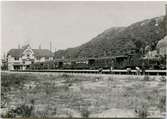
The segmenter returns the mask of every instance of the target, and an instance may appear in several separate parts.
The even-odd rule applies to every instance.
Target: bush
[[[160,79],[160,81],[165,82],[166,82],[166,76],[161,76]]]
[[[142,105],[135,109],[135,112],[139,118],[146,118],[148,115],[148,110],[146,106],[147,105],[143,105],[142,103]]]
[[[33,106],[28,106],[24,104],[20,106],[15,109],[12,109],[8,111],[5,115],[2,115],[3,118],[15,118],[16,116],[27,117],[31,117],[32,112],[33,108]]]
[[[161,112],[165,112],[166,110],[166,96],[162,96],[159,98],[159,102],[158,106]]]
[[[64,78],[70,78],[70,75],[64,73],[64,75],[63,73],[61,77]]]
[[[112,81],[110,82],[114,81],[114,78],[113,77],[109,77],[108,80],[108,81]]]
[[[81,112],[80,112],[82,117],[84,118],[88,118],[90,115],[90,111],[87,109],[82,109]]]
[[[25,104],[23,104],[14,109],[9,110],[5,115],[2,115],[2,117],[7,118],[15,118],[16,116],[27,117],[31,117],[32,116],[32,112],[34,108],[34,103],[36,102],[32,99],[31,101],[30,99],[30,106]]]
[[[97,76],[98,77],[94,77],[92,81],[94,82],[98,81],[102,81],[103,79],[103,77]]]
[[[143,81],[150,81],[150,77],[147,75],[145,75],[143,79]]]

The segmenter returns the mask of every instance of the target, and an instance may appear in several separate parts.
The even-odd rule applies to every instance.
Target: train
[[[150,59],[145,59],[139,55],[121,55],[117,56],[109,57],[105,57],[93,58],[95,57],[90,58],[86,58],[70,59],[55,59],[51,61],[40,62],[32,64],[31,64],[29,69],[38,69],[36,70],[45,69],[82,69],[101,69],[99,68],[104,69],[125,69],[129,68],[134,69],[137,67],[141,68],[142,69],[157,69],[162,70],[166,69],[166,61],[163,59],[158,58]]]

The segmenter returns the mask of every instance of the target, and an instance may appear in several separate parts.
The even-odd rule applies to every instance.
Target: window
[[[19,57],[16,57],[13,59],[18,60],[19,60]]]
[[[29,58],[32,54],[31,50],[27,50],[25,53],[26,57],[28,57]]]
[[[29,53],[28,55],[27,53],[27,57],[30,57]]]
[[[49,60],[49,57],[45,57],[46,60]]]
[[[37,60],[40,60],[40,58],[41,57],[37,56]]]

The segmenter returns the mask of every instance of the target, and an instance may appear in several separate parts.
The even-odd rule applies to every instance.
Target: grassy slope
[[[12,74],[2,73],[2,77],[1,81],[2,85],[2,100],[1,107],[11,109],[12,107],[17,108],[21,105],[32,105],[33,101],[33,110],[29,116],[50,117],[63,117],[61,116],[69,117],[73,116],[78,117],[82,116],[85,117],[89,116],[92,117],[115,116],[116,112],[120,116],[137,116],[136,114],[142,113],[138,111],[148,112],[149,116],[162,116],[161,113],[165,111],[165,103],[163,99],[165,96],[165,82],[160,81],[156,81],[150,80],[151,81],[146,81],[148,78],[141,80],[131,77],[125,79],[121,79],[110,77],[99,77],[73,76],[62,74],[64,75],[50,75],[38,74],[40,75],[32,74]],[[16,115],[26,116],[17,113]],[[115,108],[116,110],[115,114],[114,112]],[[3,103],[6,101],[8,103]]]

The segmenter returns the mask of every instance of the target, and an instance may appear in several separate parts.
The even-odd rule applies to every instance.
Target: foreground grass
[[[116,116],[139,117],[161,117],[165,111],[165,89],[166,83],[163,76],[159,81],[155,81],[155,78],[146,77],[142,78],[130,77],[123,79],[118,78],[110,76],[106,77],[88,76],[78,76],[63,74],[58,75],[46,74],[39,74],[23,73],[19,74],[11,73],[1,73],[1,96],[2,100],[1,103],[1,107],[4,111],[1,117],[112,117]]]

